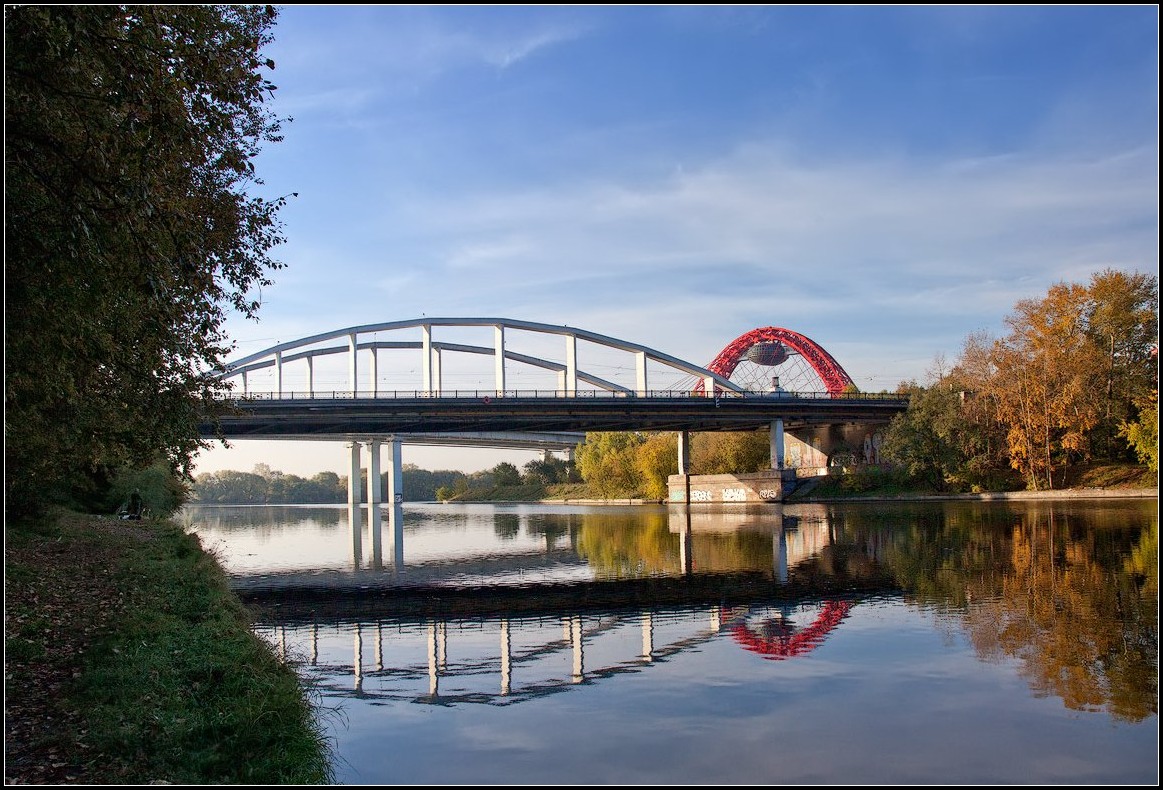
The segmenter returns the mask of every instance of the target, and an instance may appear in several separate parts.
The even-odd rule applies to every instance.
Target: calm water
[[[257,609],[257,631],[313,682],[339,757],[337,780],[345,784],[1156,784],[1158,779],[1158,508],[1156,500],[1062,502],[810,505],[689,511],[677,506],[406,505],[370,524],[368,511],[338,507],[190,507],[184,515],[205,545],[216,549],[239,591]]]

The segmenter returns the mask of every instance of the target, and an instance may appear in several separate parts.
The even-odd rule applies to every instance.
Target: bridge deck
[[[656,431],[698,431],[751,430],[767,427],[774,419],[783,419],[786,429],[833,424],[885,424],[907,407],[908,400],[899,396],[856,394],[851,396],[807,395],[702,397],[690,393],[604,396],[498,396],[492,392],[433,397],[410,393],[373,397],[250,397],[236,401],[237,413],[221,417],[218,427],[208,421],[201,426],[203,435],[231,438],[278,438],[471,432]]]

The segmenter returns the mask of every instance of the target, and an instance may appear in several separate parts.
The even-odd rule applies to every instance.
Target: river
[[[591,506],[504,504],[408,504],[372,513],[343,506],[188,506],[181,515],[228,570],[232,584],[255,611],[255,630],[294,665],[310,685],[337,754],[336,781],[343,784],[1158,784],[1158,501],[1150,499],[724,506]]]

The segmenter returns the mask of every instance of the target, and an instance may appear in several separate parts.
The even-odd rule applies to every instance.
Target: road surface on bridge
[[[823,425],[884,425],[908,406],[907,398],[885,395],[784,394],[778,397],[760,395],[712,397],[688,393],[611,394],[559,397],[534,394],[498,397],[495,393],[475,393],[429,397],[419,393],[397,393],[390,397],[326,397],[316,394],[312,397],[252,397],[236,400],[237,413],[223,416],[217,425],[208,421],[201,426],[203,435],[230,438],[331,438],[371,435],[497,432],[648,431],[697,431],[758,430],[781,418],[788,430]]]

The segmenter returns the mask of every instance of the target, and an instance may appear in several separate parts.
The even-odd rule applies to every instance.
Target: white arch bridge
[[[584,437],[581,432],[630,430],[675,431],[679,434],[679,474],[687,475],[690,431],[747,430],[771,427],[773,470],[785,465],[785,429],[820,450],[834,440],[827,437],[886,423],[908,405],[900,396],[858,393],[845,372],[827,352],[802,334],[774,327],[753,330],[730,343],[709,368],[642,345],[572,327],[499,318],[424,318],[343,328],[280,344],[228,363],[222,375],[237,392],[236,412],[201,425],[204,437],[343,440],[352,450],[351,501],[359,502],[360,444],[370,448],[369,480],[380,479],[379,447],[390,444],[389,502],[400,492],[400,443],[519,447],[569,451]],[[771,386],[755,386],[757,369]],[[374,504],[379,494],[372,485],[368,501]]]

